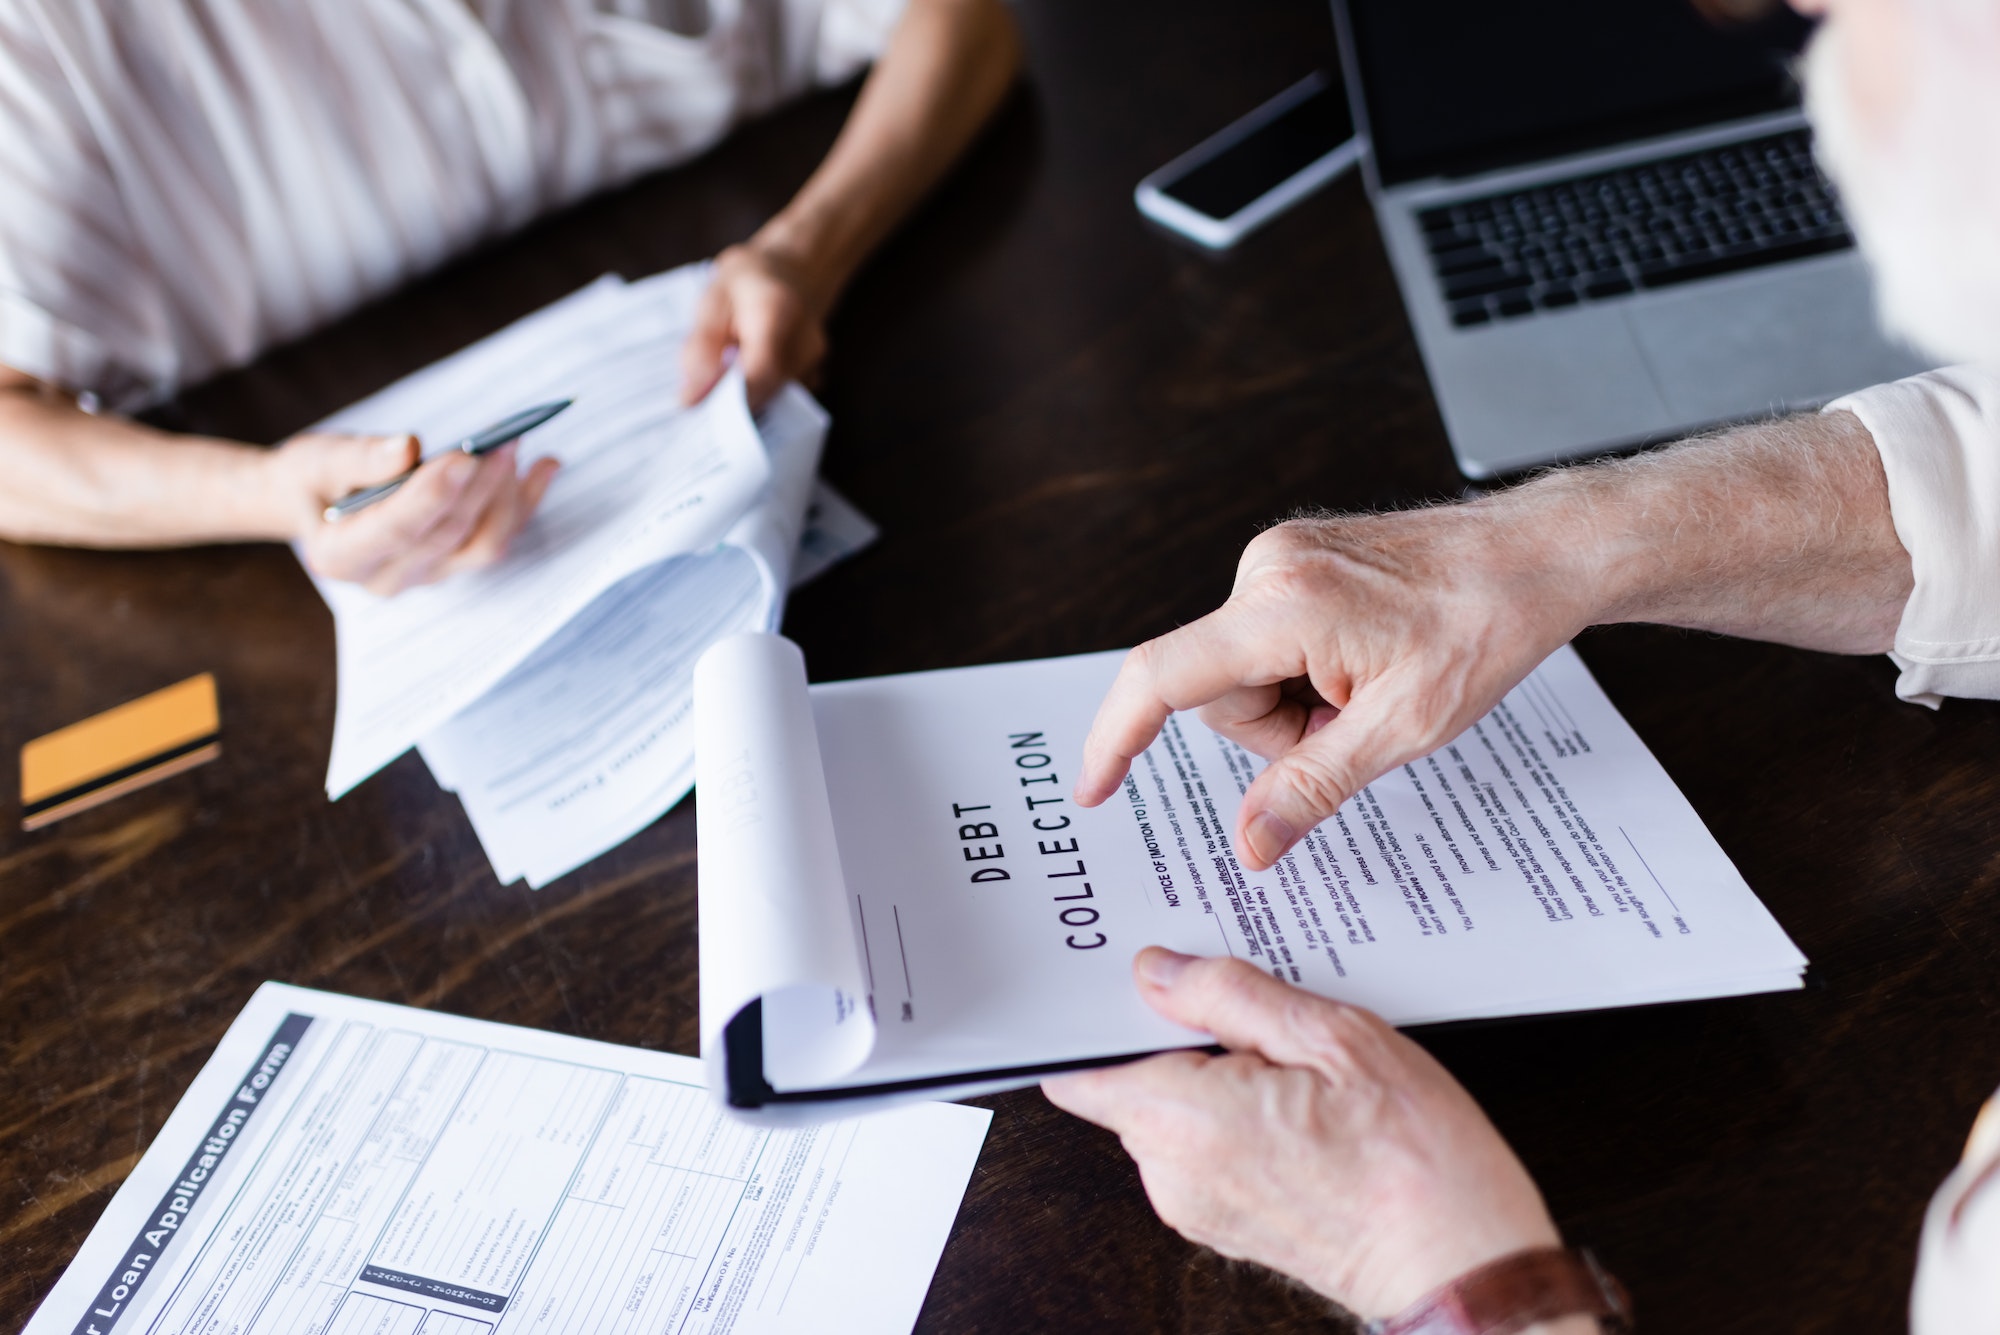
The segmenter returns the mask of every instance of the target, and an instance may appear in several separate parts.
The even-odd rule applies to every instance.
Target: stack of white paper
[[[500,879],[542,885],[615,846],[658,817],[692,787],[691,680],[693,660],[712,641],[738,631],[775,629],[796,564],[808,576],[873,538],[872,526],[815,479],[828,418],[804,390],[791,385],[753,422],[735,373],[693,409],[682,407],[676,367],[708,270],[695,265],[631,284],[610,276],[334,416],[323,429],[368,432],[414,431],[430,442],[456,440],[524,405],[570,397],[575,406],[530,437],[526,453],[563,460],[542,509],[507,559],[492,568],[384,599],[351,585],[318,582],[336,617],[340,692],[326,789],[336,798],[415,744],[442,785],[458,793]],[[814,534],[804,533],[809,509],[821,517]]]

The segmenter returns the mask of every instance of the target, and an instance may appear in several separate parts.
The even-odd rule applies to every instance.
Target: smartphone
[[[1135,191],[1135,201],[1141,214],[1209,248],[1223,251],[1360,160],[1364,145],[1355,135],[1350,110],[1339,83],[1325,72],[1316,72],[1141,180]]]

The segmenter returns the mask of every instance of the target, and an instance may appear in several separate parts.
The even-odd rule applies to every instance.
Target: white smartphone
[[[1357,162],[1365,146],[1354,134],[1351,112],[1339,84],[1323,71],[1315,73],[1144,178],[1135,189],[1135,201],[1141,214],[1211,249],[1226,249]]]

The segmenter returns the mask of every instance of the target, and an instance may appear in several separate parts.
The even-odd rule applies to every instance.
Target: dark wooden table
[[[1028,0],[1032,76],[966,165],[857,282],[839,315],[825,399],[836,421],[825,471],[883,526],[881,545],[799,594],[786,623],[822,679],[1123,646],[1206,612],[1226,595],[1238,550],[1260,526],[1302,506],[1395,506],[1455,495],[1459,485],[1360,185],[1340,182],[1218,262],[1147,229],[1129,203],[1132,184],[1151,168],[1332,56],[1320,0]],[[676,1052],[696,1046],[695,846],[691,804],[540,894],[495,884],[468,823],[412,755],[333,805],[321,793],[335,694],[331,620],[287,551],[271,548],[112,555],[0,547],[0,750],[199,670],[220,678],[226,750],[221,762],[30,836],[0,816],[0,1327],[24,1323],[252,989],[267,978]],[[1641,628],[1587,635],[1582,653],[1814,965],[1805,992],[1420,1034],[1478,1096],[1542,1182],[1560,1223],[1627,1279],[1650,1331],[1885,1331],[1901,1324],[1922,1207],[2000,1071],[2000,708],[1956,702],[1937,714],[1894,701],[1890,665]],[[550,220],[175,405],[181,423],[269,441],[613,268],[638,275],[699,257],[748,232],[802,180],[837,130],[849,96],[831,93],[749,128],[708,158]],[[934,1332],[1327,1330],[1339,1327],[1313,1298],[1183,1243],[1157,1223],[1118,1144],[1025,1091],[1005,1096],[919,1328]]]

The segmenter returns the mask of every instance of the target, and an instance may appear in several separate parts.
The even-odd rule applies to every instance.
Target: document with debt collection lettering
[[[749,1126],[720,1114],[706,1094],[696,1060],[268,983],[253,996],[25,1330],[25,1335],[606,1335],[899,1335],[913,1327],[992,1116],[957,1105],[919,1104],[879,1117],[787,1131]]]
[[[1070,798],[1085,735],[1124,655],[1113,653],[811,685],[797,647],[775,635],[743,635],[719,642],[695,668],[702,1048],[712,1091],[741,1117],[793,1124],[928,1094],[952,1097],[1028,1084],[1046,1073],[1210,1041],[1152,1013],[1130,981],[1131,958],[1146,945],[1243,958],[1287,982],[1372,1009],[1398,1025],[1612,1007],[1798,988],[1806,961],[1570,647],[1556,653],[1459,738],[1372,783],[1264,873],[1245,869],[1232,846],[1239,803],[1264,763],[1188,714],[1175,714],[1111,800],[1086,810]]]

